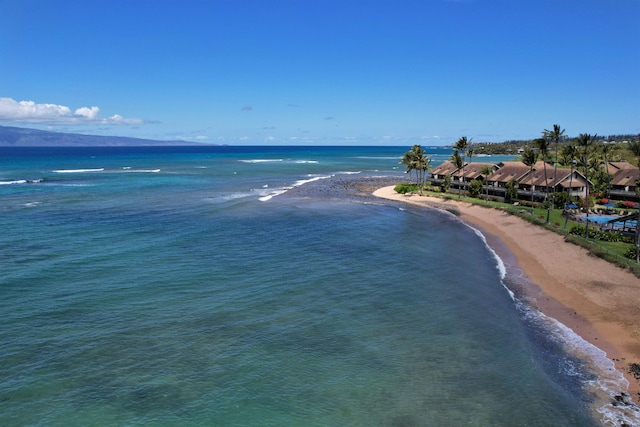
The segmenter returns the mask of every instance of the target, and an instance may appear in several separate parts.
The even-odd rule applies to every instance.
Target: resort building
[[[613,175],[610,181],[610,194],[611,198],[621,200],[626,200],[638,202],[640,198],[637,191],[637,182],[640,178],[640,169],[625,162],[618,162],[626,164],[627,168],[619,168]]]
[[[508,184],[514,181],[518,183],[517,189],[519,199],[531,200],[533,194],[533,200],[538,202],[543,201],[547,193],[552,193],[555,187],[555,192],[566,192],[572,197],[585,197],[588,183],[585,177],[578,171],[559,167],[555,172],[553,166],[547,165],[547,175],[545,183],[544,162],[537,162],[532,169],[520,161],[502,162],[497,164],[483,163],[466,163],[463,171],[459,169],[450,161],[446,161],[431,171],[431,177],[430,182],[434,185],[440,185],[446,175],[452,175],[452,188],[468,189],[470,182],[475,179],[484,180],[483,191],[494,197],[505,198]],[[484,166],[489,166],[494,172],[484,177],[481,172]]]

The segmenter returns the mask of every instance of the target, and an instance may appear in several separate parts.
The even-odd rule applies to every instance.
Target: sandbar
[[[629,393],[634,402],[639,402],[640,383],[629,371],[630,363],[640,363],[640,280],[630,272],[599,258],[590,255],[586,249],[565,241],[563,236],[527,222],[503,211],[451,199],[445,202],[459,212],[459,218],[483,232],[489,245],[500,255],[494,246],[501,242],[515,257],[519,269],[540,289],[530,290],[535,297],[535,305],[544,314],[561,322],[590,343],[603,350],[629,382]],[[395,192],[393,185],[375,190],[373,196],[433,208],[442,208],[443,200],[435,197],[416,195],[403,195]]]

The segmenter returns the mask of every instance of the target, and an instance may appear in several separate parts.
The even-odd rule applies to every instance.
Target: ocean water
[[[533,426],[598,425],[621,419],[605,395],[621,386],[622,377],[602,375],[609,367],[605,356],[558,323],[537,313],[508,290],[509,284],[519,280],[487,246],[482,235],[448,214],[365,197],[354,187],[368,180],[406,180],[397,162],[407,147],[216,147],[130,148],[0,148],[0,425],[202,426]],[[449,150],[431,149],[435,158],[449,156]]]

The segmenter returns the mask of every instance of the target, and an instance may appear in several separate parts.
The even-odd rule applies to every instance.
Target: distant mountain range
[[[74,146],[172,146],[203,145],[201,144],[179,140],[173,141],[164,141],[124,137],[88,135],[69,133],[53,132],[33,129],[3,126],[0,126],[0,147],[14,146],[12,147],[43,146],[49,147],[56,146],[65,147]]]

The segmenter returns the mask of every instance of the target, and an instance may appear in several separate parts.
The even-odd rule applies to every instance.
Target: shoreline
[[[583,339],[606,353],[606,356],[629,383],[627,392],[634,403],[640,402],[640,381],[629,372],[629,364],[640,362],[640,281],[633,274],[603,260],[589,255],[586,249],[565,242],[563,236],[534,225],[508,213],[451,199],[445,202],[465,222],[482,232],[488,244],[497,254],[522,272],[532,284],[523,290],[528,301],[545,315],[558,321],[572,330]],[[392,185],[372,192],[377,197],[442,210],[443,200],[434,197],[414,195],[403,195],[395,192]]]

